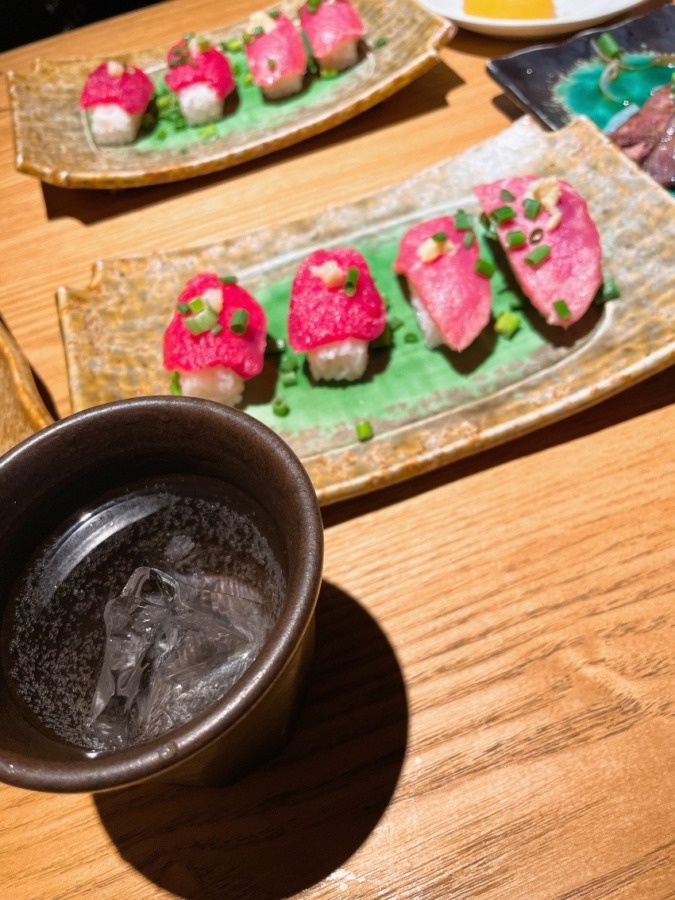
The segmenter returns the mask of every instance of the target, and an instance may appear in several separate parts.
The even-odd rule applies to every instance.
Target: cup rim
[[[151,415],[168,412],[194,420],[217,422],[245,438],[263,439],[267,453],[280,462],[293,488],[289,494],[294,500],[293,514],[303,541],[302,566],[290,573],[286,591],[292,601],[285,604],[261,652],[233,687],[223,697],[188,722],[165,735],[123,750],[87,759],[55,761],[9,751],[0,758],[0,780],[19,787],[56,792],[99,791],[128,785],[171,770],[221,738],[262,701],[286,668],[311,624],[320,586],[323,560],[323,524],[318,500],[308,473],[291,447],[271,428],[243,411],[210,401],[187,397],[159,396],[117,400],[69,415],[27,438],[0,458],[0,478],[28,454],[40,452],[55,439],[83,427],[96,428],[100,422],[128,415]]]

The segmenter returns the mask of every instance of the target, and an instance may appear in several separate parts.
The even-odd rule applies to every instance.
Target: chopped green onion
[[[514,219],[516,214],[514,209],[509,205],[503,205],[505,206],[498,207],[491,212],[491,217],[498,225]]]
[[[339,73],[337,69],[331,68],[321,68],[319,74],[321,79],[331,79],[337,77]]]
[[[419,335],[413,332],[406,332],[404,336],[404,341],[407,343],[415,343],[419,342]]]
[[[540,201],[530,198],[526,198],[523,204],[525,217],[532,220],[536,219],[541,209],[542,205]]]
[[[253,84],[253,80],[252,76],[250,72],[248,72],[244,75],[243,79],[243,83],[248,86],[252,85]]]
[[[273,9],[269,11],[268,15],[273,19],[279,18],[280,12],[278,9]]]
[[[278,396],[273,399],[272,405],[272,410],[275,415],[282,417],[288,415],[289,411],[289,408],[285,400],[282,396]]]
[[[205,309],[206,305],[202,298],[199,296],[192,298],[188,303],[189,310],[195,313],[200,312]]]
[[[253,32],[254,36],[260,36],[264,34],[264,28],[261,26],[256,26]]]
[[[199,136],[204,139],[209,139],[217,137],[218,133],[217,129],[215,124],[211,123],[200,128],[199,132]]]
[[[462,209],[459,209],[454,216],[454,225],[457,231],[467,231],[472,229],[472,217]]]
[[[571,312],[566,301],[563,299],[557,299],[553,304],[554,309],[557,315],[561,319],[566,319],[571,317]]]
[[[276,61],[272,58],[268,58],[267,63],[268,67],[271,71],[275,70],[277,65]]]
[[[530,233],[529,240],[531,243],[536,244],[540,243],[544,236],[543,228],[536,228]]]
[[[481,258],[479,258],[474,265],[474,270],[479,274],[490,277],[494,274],[496,267],[491,261]]]
[[[279,368],[281,372],[295,372],[298,367],[298,359],[293,356],[286,356],[281,360]]]
[[[236,308],[231,315],[229,326],[231,331],[236,334],[244,334],[248,326],[249,314],[248,310],[241,308]]]
[[[190,308],[188,304],[184,302],[178,302],[177,307],[178,311],[182,313],[183,315],[187,314],[190,310]]]
[[[281,381],[284,386],[292,386],[297,384],[297,376],[296,372],[292,371],[293,372],[284,372],[281,376]]]
[[[609,278],[604,281],[602,289],[602,300],[605,301],[616,299],[620,297],[620,287],[614,279]]]
[[[507,233],[506,237],[508,248],[514,248],[521,247],[526,243],[527,239],[526,235],[521,230],[515,230]]]
[[[472,246],[475,240],[475,234],[471,231],[467,231],[463,238],[463,245],[468,248]]]
[[[403,325],[403,321],[399,317],[395,316],[390,316],[388,319],[388,323],[389,327],[392,332],[397,330]]]
[[[173,371],[171,374],[169,389],[170,393],[175,396],[182,396],[182,389],[180,383],[180,375],[178,371]]]
[[[597,40],[597,46],[603,55],[611,59],[619,57],[623,50],[611,33],[607,32],[603,32]]]
[[[502,189],[500,193],[500,198],[507,202],[512,202],[516,199],[514,195],[506,189]]]
[[[374,44],[375,48],[380,48],[384,46],[388,43],[388,38],[383,35],[376,37]]]
[[[235,275],[226,275],[220,277],[220,280],[223,285],[230,284],[236,284],[238,281],[238,277]]]
[[[357,422],[355,428],[357,437],[359,441],[366,441],[372,438],[374,433],[371,423],[367,420],[364,420]]]
[[[485,213],[481,213],[479,220],[481,224],[485,230],[488,237],[496,237],[495,224]]]
[[[443,243],[447,241],[447,233],[444,231],[440,231],[435,233],[431,236],[433,240],[437,243]]]
[[[551,249],[549,245],[544,244],[540,244],[524,257],[525,262],[532,267],[537,267],[550,255]]]
[[[197,336],[210,330],[216,323],[218,319],[218,314],[209,306],[204,303],[204,308],[192,315],[184,318],[184,324],[193,335]]]
[[[359,275],[359,269],[352,265],[348,270],[346,279],[344,285],[344,291],[349,296],[354,296],[356,292]]]
[[[225,50],[232,52],[240,52],[243,48],[243,41],[239,38],[231,38],[224,42],[223,46]]]
[[[321,0],[307,0],[307,8],[310,13],[314,13],[318,10]]]
[[[223,325],[218,322],[212,326],[210,330],[212,334],[216,335],[220,334],[223,330]]]
[[[496,319],[494,327],[494,331],[499,334],[510,339],[518,330],[521,324],[520,316],[517,313],[509,311],[503,311]]]

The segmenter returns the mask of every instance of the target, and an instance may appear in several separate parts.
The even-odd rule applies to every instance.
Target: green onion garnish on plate
[[[543,263],[546,258],[550,255],[551,249],[549,245],[545,244],[540,244],[524,257],[525,262],[529,265],[535,268]]]
[[[366,420],[363,420],[356,423],[355,429],[358,440],[362,442],[366,441],[372,438],[374,433],[370,421]]]
[[[494,327],[495,332],[509,339],[517,332],[521,324],[520,316],[516,313],[508,310],[500,313],[495,322]]]
[[[477,273],[489,278],[494,274],[496,267],[490,260],[479,258],[474,265],[474,269]]]
[[[559,299],[553,302],[554,309],[557,315],[561,319],[567,319],[571,317],[571,312],[567,303],[564,299]]]
[[[538,216],[542,206],[541,202],[530,198],[526,198],[523,203],[524,214],[527,219],[535,220]]]
[[[230,319],[229,327],[232,332],[239,335],[244,334],[248,326],[249,314],[247,310],[242,308],[238,308],[234,310]]]
[[[515,230],[507,233],[506,238],[508,248],[515,248],[523,246],[526,243],[527,239],[526,235],[521,230]]]

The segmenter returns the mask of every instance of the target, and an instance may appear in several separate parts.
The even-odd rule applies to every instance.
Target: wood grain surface
[[[313,898],[646,898],[675,897],[675,662],[674,658],[675,376],[670,369],[566,421],[412,481],[326,509],[326,566],[317,619],[317,653],[308,695],[292,739],[282,754],[233,787],[198,789],[154,784],[105,795],[48,795],[0,786],[0,898],[36,898]],[[334,131],[240,168],[181,184],[117,193],[59,190],[15,172],[7,94],[0,92],[0,312],[64,415],[69,413],[67,380],[54,299],[57,285],[85,286],[96,258],[216,240],[263,223],[281,222],[393,183],[504,128],[518,113],[485,74],[485,60],[519,46],[460,31],[433,70],[389,100]],[[240,18],[258,5],[250,0],[176,0],[0,55],[0,69],[28,70],[36,57],[88,56],[144,47]]]

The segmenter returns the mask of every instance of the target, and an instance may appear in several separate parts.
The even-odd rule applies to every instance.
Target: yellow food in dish
[[[507,19],[539,19],[554,18],[555,10],[552,0],[464,0],[464,14],[480,17]]]

